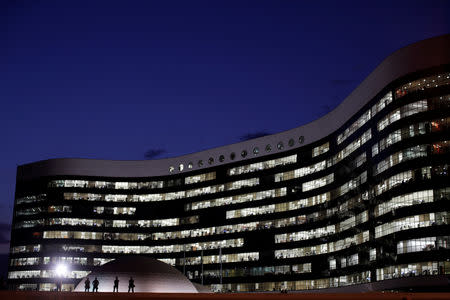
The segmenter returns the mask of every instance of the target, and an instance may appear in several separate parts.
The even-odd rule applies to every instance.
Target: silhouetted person
[[[99,281],[98,280],[96,276],[93,282],[93,288],[92,292],[98,292]]]
[[[2,290],[6,290],[7,288],[6,282],[3,276],[1,276],[0,279],[0,289]]]
[[[90,282],[89,278],[87,278],[84,283],[85,285],[85,292],[89,292],[90,288]]]
[[[134,294],[134,287],[135,287],[133,278],[131,277],[130,277],[128,289],[128,292],[130,292],[130,289]]]
[[[117,291],[118,293],[119,281],[119,280],[117,276],[116,277],[114,281],[114,283],[113,292]]]
[[[61,280],[58,279],[57,284],[56,282],[57,290],[57,291],[61,291],[61,288],[62,284]]]

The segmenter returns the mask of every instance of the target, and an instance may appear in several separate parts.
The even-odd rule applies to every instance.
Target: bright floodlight
[[[58,264],[55,269],[56,273],[59,277],[65,276],[66,275],[68,270],[67,271],[67,266],[63,264]]]

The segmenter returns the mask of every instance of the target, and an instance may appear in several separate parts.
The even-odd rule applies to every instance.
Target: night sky
[[[0,253],[8,253],[17,165],[45,159],[67,157],[127,160],[143,160],[147,151],[160,152],[160,157],[176,156],[236,142],[244,135],[260,132],[274,133],[296,127],[318,118],[337,105],[390,53],[411,43],[450,32],[450,1],[279,1],[111,1],[30,1],[0,0],[0,7],[0,192]],[[4,261],[0,271],[4,272],[6,265]]]

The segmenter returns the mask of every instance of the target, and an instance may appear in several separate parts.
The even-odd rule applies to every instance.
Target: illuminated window
[[[276,167],[282,165],[286,165],[295,163],[297,160],[297,155],[293,155],[285,157],[284,157],[267,161],[260,162],[247,165],[245,165],[233,168],[230,168],[227,173],[231,176],[232,175],[236,175],[258,171],[264,170]]]
[[[314,148],[313,149],[312,153],[312,157],[315,157],[324,153],[328,151],[329,151],[329,142],[324,143],[324,144]]]
[[[208,172],[210,173],[198,174],[200,175],[189,176],[185,178],[185,184],[190,184],[207,181],[212,180],[214,180],[216,177],[216,172]]]
[[[324,186],[334,181],[334,174],[332,173],[328,175],[324,177],[307,182],[303,183],[302,185],[302,189],[304,192],[307,191],[319,188],[320,187]]]

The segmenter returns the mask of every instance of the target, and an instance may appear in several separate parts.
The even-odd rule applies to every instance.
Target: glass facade
[[[293,137],[284,141],[251,147],[244,155],[252,158],[248,161],[227,163],[225,156],[203,159],[205,170],[193,170],[193,162],[176,165],[180,172],[152,178],[118,178],[71,176],[36,177],[31,180],[17,182],[8,278],[12,287],[18,289],[54,290],[59,279],[54,267],[60,264],[68,265],[68,272],[63,277],[63,289],[70,290],[95,267],[125,255],[148,255],[174,266],[193,281],[202,282],[213,290],[248,291],[269,291],[282,288],[294,290],[331,288],[411,276],[431,276],[450,273],[449,259],[450,183],[448,169],[450,150],[449,132],[450,124],[450,72],[441,69],[400,79],[385,87],[374,99],[367,99],[366,105],[336,132],[311,144],[304,144],[305,138]]]

